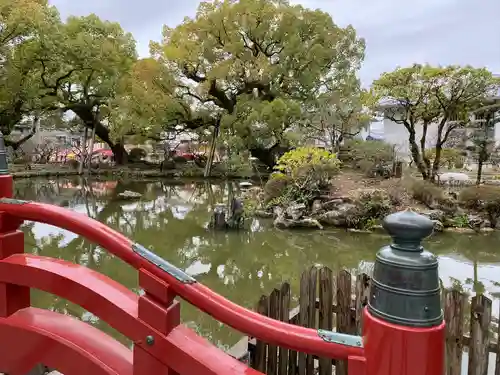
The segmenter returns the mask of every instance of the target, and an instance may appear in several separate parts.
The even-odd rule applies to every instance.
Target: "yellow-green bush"
[[[270,204],[276,203],[283,204],[294,201],[301,202],[309,204],[316,197],[330,188],[330,179],[339,172],[341,163],[338,159],[336,155],[320,148],[312,147],[300,147],[286,153],[279,159],[275,169],[278,173],[273,174],[266,185],[266,194],[274,201]]]
[[[312,178],[316,180],[324,181],[329,179],[339,171],[340,165],[341,163],[335,154],[323,149],[315,147],[300,147],[286,153],[279,159],[275,169],[288,176],[293,179],[302,178]]]

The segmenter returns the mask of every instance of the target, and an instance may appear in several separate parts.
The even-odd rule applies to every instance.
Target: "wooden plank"
[[[268,344],[267,370],[267,375],[277,375],[277,369],[278,359],[277,357],[278,353],[278,349],[276,345],[272,344]],[[279,320],[280,316],[280,310],[279,312],[280,302],[280,290],[274,289],[270,295],[269,300],[269,317],[274,319]]]
[[[356,288],[355,307],[355,319],[356,329],[355,333],[361,336],[362,332],[363,314],[364,308],[368,303],[369,296],[370,290],[370,278],[367,274],[363,273],[356,277]]]
[[[297,375],[298,373],[298,352],[293,350],[289,350],[288,371],[288,375]],[[298,313],[291,317],[290,318],[290,324],[299,325],[299,313]]]
[[[296,351],[291,350],[289,351],[288,368],[288,375],[294,375],[298,374],[298,352]]]
[[[497,327],[497,333],[496,352],[496,357],[495,366],[494,375],[500,375],[500,323]]]
[[[492,301],[483,295],[477,295],[472,298],[471,308],[470,329],[469,361],[468,363],[468,375],[487,375],[489,355],[488,351],[489,341],[489,327],[491,322],[492,308]]]
[[[444,290],[444,318],[446,322],[446,375],[461,375],[462,358],[463,348],[463,343],[462,339],[464,330],[464,316],[467,299],[467,296],[457,290]]]
[[[309,299],[308,310],[309,308],[308,317],[308,327],[315,329],[317,328],[316,321],[316,308],[315,304],[317,293],[317,289],[318,271],[317,267],[312,266],[309,272]],[[314,356],[309,354],[308,354],[306,358],[306,375],[314,375]]]
[[[300,308],[299,319],[299,325],[304,327],[308,327],[309,321],[309,306],[310,300],[309,296],[310,288],[310,272],[311,271],[307,270],[302,273],[301,278],[300,285],[299,304]],[[302,352],[298,352],[298,375],[306,375],[306,371],[307,355]]]
[[[251,362],[253,368],[263,373],[267,373],[267,343],[257,340],[256,344],[255,353],[255,358]],[[257,305],[257,313],[267,316],[268,314],[268,297],[263,295],[260,299]]]
[[[280,320],[284,322],[289,322],[290,301],[291,296],[290,287],[290,283],[284,282],[280,289]],[[289,350],[285,348],[279,347],[279,352],[278,375],[287,375],[287,371],[289,356]]]
[[[320,329],[331,330],[333,329],[333,315],[331,306],[333,305],[333,275],[332,270],[326,267],[322,267],[319,272],[319,319],[318,326]],[[328,358],[320,358],[319,363],[319,375],[332,375],[332,360]]]
[[[338,312],[336,315],[336,324],[337,332],[350,334],[352,333],[351,316],[351,299],[352,301],[351,292],[352,287],[351,274],[343,269],[337,276],[337,291],[336,289]],[[336,361],[335,372],[336,375],[347,375],[347,361]]]

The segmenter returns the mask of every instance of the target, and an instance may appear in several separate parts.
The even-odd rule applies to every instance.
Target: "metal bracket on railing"
[[[358,347],[363,347],[362,337],[353,335],[344,334],[326,330],[319,329],[318,334],[320,338],[327,342],[339,344],[347,346]]]
[[[150,262],[169,274],[175,278],[179,281],[185,284],[191,284],[196,283],[196,279],[189,275],[184,271],[176,267],[170,263],[138,243],[134,243],[132,246],[132,250],[139,255]]]
[[[13,204],[20,205],[30,203],[29,201],[16,199],[8,198],[7,198],[3,197],[5,198],[0,198],[0,203]]]

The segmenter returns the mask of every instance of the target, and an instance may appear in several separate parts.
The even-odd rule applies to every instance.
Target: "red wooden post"
[[[139,286],[146,292],[139,299],[138,313],[139,319],[167,336],[174,328],[180,324],[180,305],[179,301],[174,300],[175,295],[171,290],[168,284],[161,280],[144,269],[139,269]],[[179,375],[148,352],[147,347],[154,344],[155,337],[149,336],[144,338],[142,343],[134,345],[134,375]],[[164,353],[166,359],[170,353]]]
[[[384,220],[384,227],[393,239],[393,243],[381,249],[377,255],[373,274],[369,304],[365,310],[363,329],[366,368],[369,375],[442,375],[444,366],[445,340],[444,330],[445,326],[440,300],[440,286],[438,274],[438,261],[436,257],[422,248],[421,241],[433,232],[433,221],[410,210],[390,215]]]
[[[4,212],[0,212],[0,260],[16,253],[24,253],[24,235],[22,231],[18,230],[23,221],[16,218]],[[30,306],[30,292],[29,288],[4,283],[0,283],[0,317],[6,317],[23,308]],[[0,131],[0,198],[12,198],[13,192],[13,179],[8,170],[6,150],[4,143],[3,136]]]

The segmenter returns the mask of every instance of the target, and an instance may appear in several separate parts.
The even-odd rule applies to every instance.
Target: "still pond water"
[[[59,205],[88,215],[120,231],[186,271],[198,280],[230,300],[247,307],[253,308],[262,294],[268,294],[284,281],[291,281],[293,293],[297,294],[300,275],[305,268],[312,265],[325,265],[334,270],[344,268],[356,272],[369,270],[377,250],[390,240],[382,235],[354,234],[339,230],[309,231],[280,231],[273,228],[270,221],[254,220],[248,232],[214,233],[206,230],[213,204],[227,200],[228,183],[212,183],[140,181],[88,181],[76,178],[69,180],[15,180],[15,198],[38,201]],[[428,240],[426,246],[440,257],[440,275],[445,286],[458,281],[467,289],[473,289],[474,279],[483,286],[490,296],[495,297],[500,290],[497,283],[500,279],[500,232],[486,235],[437,235]],[[103,273],[132,289],[137,291],[137,272],[105,251],[67,231],[40,223],[27,223],[24,227],[27,251],[44,256],[59,258],[84,265]],[[182,317],[185,323],[220,347],[226,348],[236,343],[242,336],[185,303],[182,307]],[[34,305],[76,316],[127,342],[103,322],[79,307],[57,297],[34,291]],[[142,193],[143,197],[137,202],[119,200],[117,195],[126,190]],[[498,316],[498,302],[495,298],[494,315]]]

